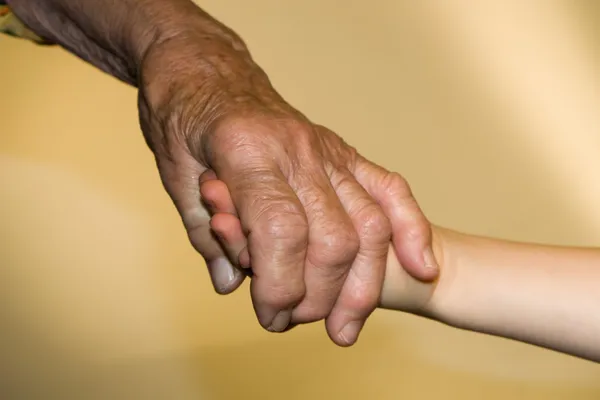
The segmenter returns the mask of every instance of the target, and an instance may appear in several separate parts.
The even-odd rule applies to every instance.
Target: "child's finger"
[[[228,256],[232,261],[237,263],[243,268],[250,268],[250,260],[247,248],[247,240],[243,233],[239,219],[234,215],[227,213],[219,213],[214,214],[210,222],[211,228],[221,243]]]
[[[232,200],[228,189],[225,183],[217,179],[210,179],[203,181],[201,178],[200,189],[200,193],[203,200],[209,209],[211,213],[226,213],[231,214],[237,217],[237,213]]]
[[[218,180],[214,172],[209,170],[200,176],[200,190],[203,200],[207,205],[213,215],[211,222],[211,226],[213,230],[227,254],[233,262],[237,262],[242,268],[250,268],[250,259],[247,247],[247,240],[242,229],[239,219],[228,189],[224,182]]]
[[[199,179],[199,183],[201,184],[205,182],[210,180],[214,180],[218,179],[215,172],[213,170],[207,169],[200,175]]]

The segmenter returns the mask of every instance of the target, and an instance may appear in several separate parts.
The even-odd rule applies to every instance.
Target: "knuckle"
[[[430,224],[427,218],[420,208],[417,202],[412,196],[403,200],[401,204],[403,215],[403,223],[401,227],[398,227],[402,233],[405,240],[417,240],[427,236],[430,230]]]
[[[380,291],[372,287],[365,285],[359,285],[349,292],[346,302],[346,306],[365,317],[369,314],[376,308],[379,301]]]
[[[351,206],[350,213],[352,213],[355,206],[360,204],[361,197],[356,197],[357,191],[357,182],[355,177],[348,171],[341,170],[337,169],[330,176],[331,183],[334,190],[338,194],[340,198],[358,199],[360,201],[354,201]]]
[[[333,264],[342,265],[351,263],[355,258],[360,248],[360,237],[352,225],[340,227],[339,229],[334,229],[329,233],[322,235],[319,239],[315,251],[321,260],[329,264]]]
[[[291,202],[269,199],[257,200],[257,206],[263,208],[257,213],[255,222],[250,228],[250,236],[255,242],[260,243],[263,247],[268,248],[276,253],[295,254],[300,254],[305,251],[308,246],[309,230],[306,215],[301,207]]]
[[[295,204],[285,203],[287,204],[271,205],[265,210],[261,221],[258,225],[258,229],[265,235],[273,240],[282,241],[305,241],[308,236],[308,222],[303,212]]]
[[[300,119],[294,118],[290,118],[285,121],[285,125],[288,131],[293,132],[294,136],[301,140],[306,141],[307,146],[314,138],[315,134],[314,127],[306,121]]]
[[[412,194],[408,183],[405,178],[396,172],[387,172],[383,178],[382,182],[382,186],[386,192],[390,196],[399,196],[403,197],[412,196]]]
[[[379,302],[379,293],[371,291],[369,291],[357,300],[357,309],[362,311],[362,312],[365,317],[369,315],[372,311],[376,309]]]
[[[358,217],[359,225],[359,234],[362,240],[372,242],[376,241],[377,242],[385,241],[386,243],[391,239],[392,233],[392,229],[391,222],[381,209],[376,203],[372,202],[362,210]]]

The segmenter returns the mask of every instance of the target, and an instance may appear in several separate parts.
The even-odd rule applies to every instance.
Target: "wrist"
[[[195,137],[203,136],[200,131],[208,130],[210,123],[222,115],[226,106],[240,100],[253,82],[252,74],[258,74],[259,69],[253,61],[243,45],[229,37],[224,37],[218,32],[208,34],[198,27],[193,25],[175,34],[165,37],[152,43],[145,53],[140,66],[137,84],[139,88],[141,105],[149,109],[150,113],[159,119],[158,124],[168,131],[161,134],[174,134],[187,136],[189,128],[184,125],[193,120]]]
[[[411,276],[399,262],[393,247],[389,250],[385,277],[379,306],[383,308],[406,312],[426,317],[433,318],[437,310],[439,302],[443,302],[443,298],[437,293],[438,287],[446,275],[445,250],[446,243],[445,238],[445,230],[432,225],[432,246],[435,258],[440,268],[440,273],[437,279],[432,282],[423,282]]]
[[[439,319],[441,307],[445,302],[445,293],[448,286],[448,281],[453,274],[453,265],[452,258],[448,256],[452,253],[452,242],[451,238],[452,232],[439,226],[431,225],[432,241],[432,247],[434,255],[440,269],[439,276],[432,282],[425,283],[420,281],[418,284],[421,288],[421,294],[420,307],[408,311],[428,318]]]
[[[185,26],[184,30],[165,39],[154,42],[147,51],[141,65],[138,83],[140,91],[140,107],[150,114],[158,118],[156,126],[160,126],[159,135],[176,136],[187,142],[189,148],[198,161],[209,164],[202,149],[209,145],[205,139],[207,132],[214,132],[227,117],[254,116],[271,112],[288,115],[293,113],[293,109],[280,97],[271,84],[265,72],[256,64],[244,43],[236,34],[217,24],[210,29],[198,22]]]
[[[440,267],[440,275],[433,285],[431,296],[424,309],[424,314],[428,317],[444,323],[447,323],[453,319],[453,303],[462,298],[465,293],[460,293],[460,281],[458,281],[458,271],[461,258],[467,250],[469,236],[454,231],[439,227],[432,228],[433,238],[433,250]]]
[[[224,85],[226,80],[232,81],[243,82],[245,78],[258,69],[241,41],[236,41],[217,32],[207,34],[201,28],[191,24],[188,28],[180,26],[179,32],[162,34],[158,38],[141,51],[142,56],[139,67],[139,77],[138,84],[155,108],[159,108],[169,105],[176,99],[202,96],[218,92],[219,87]]]

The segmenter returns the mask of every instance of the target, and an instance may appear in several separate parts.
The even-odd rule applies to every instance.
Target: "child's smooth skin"
[[[432,226],[434,251],[441,270],[439,279],[433,283],[423,283],[413,278],[403,269],[390,245],[385,281],[379,307],[421,315],[458,328],[500,336],[544,347],[600,363],[600,250],[524,244],[466,235]],[[246,248],[246,240],[225,185],[218,180],[206,180],[201,183],[201,192],[214,214],[211,224],[232,260],[238,260],[241,267],[249,267],[250,261]]]

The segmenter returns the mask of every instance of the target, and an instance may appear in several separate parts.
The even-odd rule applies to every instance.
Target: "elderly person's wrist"
[[[191,26],[205,25],[208,30],[219,31],[210,25],[220,25],[204,13],[191,0],[176,0],[165,2],[161,0],[125,0],[107,3],[98,1],[76,0],[7,0],[9,7],[19,20],[33,32],[44,40],[58,44],[106,72],[128,83],[135,85],[138,80],[139,71],[146,54],[155,43],[168,40],[189,30]]]
[[[204,158],[205,132],[212,132],[224,119],[262,115],[278,115],[303,120],[301,116],[276,92],[265,72],[257,65],[243,41],[234,33],[215,21],[197,18],[179,26],[179,30],[153,42],[146,53],[140,69],[137,83],[140,89],[140,110],[156,119],[152,122],[161,128],[144,130],[158,132],[162,135],[174,135],[188,142],[189,148],[199,151],[194,156],[210,165]]]
[[[191,71],[205,70],[208,77],[223,76],[235,70],[247,71],[256,67],[243,40],[234,32],[202,10],[189,0],[172,1],[166,8],[161,0],[157,2],[148,0],[149,4],[143,14],[151,14],[153,22],[136,30],[133,26],[124,32],[130,47],[129,53],[137,66],[139,76],[146,71],[148,76],[154,77],[158,71],[174,76],[178,72],[185,74]],[[158,2],[158,10],[154,10]]]

